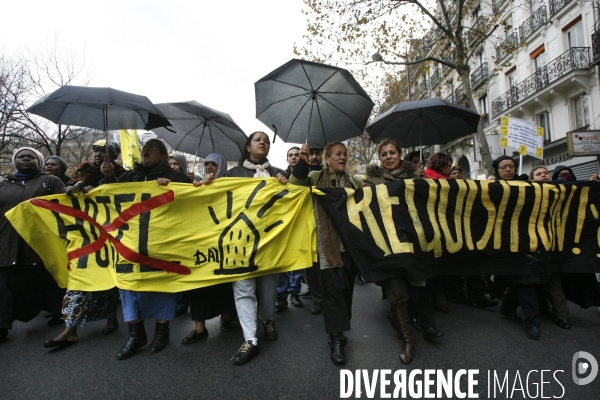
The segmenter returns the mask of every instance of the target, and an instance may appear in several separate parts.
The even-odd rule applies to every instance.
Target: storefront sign
[[[566,138],[567,136],[568,153],[570,157],[576,157],[600,155],[600,131],[574,131],[572,132],[567,132]]]

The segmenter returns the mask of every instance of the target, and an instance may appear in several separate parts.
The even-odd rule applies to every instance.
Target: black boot
[[[329,341],[331,354],[330,356],[333,363],[338,365],[345,364],[346,360],[344,350],[345,340],[344,342],[345,336],[341,333],[330,334],[330,343]]]
[[[129,335],[128,339],[126,343],[117,354],[117,359],[122,360],[130,357],[135,354],[136,351],[147,343],[147,336],[144,327],[143,321],[139,322],[129,323]]]
[[[408,364],[412,362],[415,345],[415,337],[411,327],[410,319],[406,305],[400,306],[392,306],[392,315],[390,321],[394,320],[392,325],[396,328],[398,335],[402,341],[402,345],[401,352],[399,356],[400,361],[404,364]]]
[[[162,323],[156,322],[155,332],[154,337],[151,343],[149,348],[151,353],[161,352],[166,346],[169,341],[169,321]]]

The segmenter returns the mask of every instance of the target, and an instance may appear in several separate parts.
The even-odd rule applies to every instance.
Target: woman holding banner
[[[319,203],[315,201],[315,216],[317,227],[317,239],[321,272],[323,313],[326,330],[330,338],[330,359],[335,364],[344,364],[346,360],[344,350],[347,340],[343,333],[351,329],[350,324],[354,282],[357,272],[350,255],[346,252],[333,224]],[[320,188],[344,187],[358,189],[363,185],[361,181],[351,176],[346,172],[346,165],[348,158],[346,146],[340,142],[329,142],[324,149],[325,168],[321,171],[309,172],[308,158],[310,154],[310,148],[309,144],[304,144],[300,151],[302,157],[293,170],[290,182]]]
[[[398,332],[398,336],[402,339],[402,348],[399,358],[403,364],[409,364],[413,358],[415,343],[415,337],[411,327],[408,304],[411,303],[411,307],[419,317],[419,323],[416,325],[424,330],[424,337],[428,340],[443,336],[443,332],[436,329],[433,309],[424,289],[425,281],[417,281],[398,276],[387,280],[383,283],[387,291],[387,297],[391,307],[391,315],[390,322]],[[365,183],[372,185],[384,184],[402,179],[420,179],[417,167],[412,163],[401,160],[401,148],[397,141],[387,138],[378,145],[378,153],[381,164],[381,168],[374,164],[367,166]]]
[[[273,341],[277,340],[278,336],[274,321],[275,315],[275,303],[278,279],[278,274],[272,274],[233,282],[235,304],[244,336],[244,342],[232,359],[233,364],[240,365],[248,363],[259,352],[257,334],[257,318],[263,321],[264,336],[266,340]],[[270,140],[266,133],[258,131],[251,134],[247,139],[245,149],[239,165],[226,172],[223,177],[256,178],[276,177],[283,184],[287,184],[288,181],[283,170],[271,166],[267,158],[270,150]],[[207,173],[202,184],[210,184],[215,177],[213,173]]]
[[[104,336],[117,331],[118,326],[117,314],[119,295],[117,287],[111,289],[91,292],[76,290],[67,290],[64,296],[62,304],[62,315],[64,319],[65,327],[64,331],[54,338],[44,342],[43,347],[48,348],[64,347],[75,344],[78,340],[77,328],[84,326],[86,322],[102,320],[107,319],[106,325],[101,332]],[[77,170],[76,177],[67,183],[71,185],[66,187],[66,192],[71,195],[81,190],[85,191],[93,187],[97,187],[103,178],[100,168],[106,156],[114,166],[114,174],[119,178],[126,170],[116,162],[121,152],[120,146],[114,141],[99,140],[92,145],[92,162],[84,162]]]
[[[5,216],[6,212],[23,201],[42,196],[61,193],[64,191],[64,183],[56,176],[41,172],[44,161],[41,152],[29,147],[21,147],[13,153],[12,162],[16,172],[7,175],[0,183],[0,342],[5,339],[15,320],[27,322],[33,319],[43,310],[59,315],[61,301],[64,291],[59,288],[56,282],[45,268],[40,258],[17,232]]]
[[[194,289],[188,292],[190,303],[190,310],[192,319],[195,323],[195,328],[181,342],[185,345],[194,343],[202,339],[208,338],[208,332],[205,325],[205,321],[221,315],[221,331],[228,331],[232,329],[231,321],[233,312],[235,314],[235,306],[232,283],[228,282],[205,287]],[[204,160],[204,172],[205,176],[209,175],[214,179],[221,177],[227,172],[227,163],[225,159],[221,154],[215,153],[211,153]],[[195,187],[201,186],[203,182],[194,182]]]
[[[147,337],[144,326],[144,319],[156,319],[155,335],[150,345],[150,352],[154,353],[163,350],[169,341],[169,321],[175,319],[176,307],[179,293],[145,292],[139,292],[127,290],[119,290],[122,304],[124,320],[129,324],[129,336],[126,343],[117,354],[117,359],[121,360],[131,357],[136,351],[147,343]],[[115,182],[141,182],[155,180],[160,186],[166,186],[171,182],[190,183],[189,178],[180,172],[170,168],[168,161],[168,152],[163,142],[157,139],[151,139],[146,142],[141,151],[142,162],[135,164],[133,169],[126,172],[117,179],[113,174],[114,170],[112,165],[106,157],[101,166],[101,170],[106,179]]]

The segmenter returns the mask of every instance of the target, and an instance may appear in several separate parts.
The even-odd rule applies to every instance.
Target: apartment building
[[[543,163],[551,170],[559,164],[570,166],[579,179],[587,179],[599,169],[597,157],[569,157],[567,153],[566,133],[570,131],[600,129],[600,95],[599,91],[600,35],[598,30],[599,8],[597,2],[570,0],[494,0],[472,5],[472,14],[463,17],[464,33],[467,44],[476,43],[470,63],[471,69],[470,83],[478,111],[482,116],[483,126],[493,158],[502,154],[513,155],[512,150],[499,147],[499,118],[504,115],[526,120],[544,128],[544,159],[524,156],[522,170],[526,174],[533,167]],[[424,65],[411,71],[412,99],[437,97],[460,104],[465,104],[464,82],[460,82],[455,71],[435,64],[425,70]],[[453,156],[455,163],[463,167],[464,176],[474,178],[484,173],[475,141],[469,137],[429,151],[445,151]],[[499,25],[483,43],[477,39],[490,32],[494,25]],[[435,29],[426,34],[435,37]],[[423,51],[436,51],[430,47]],[[425,39],[423,43],[435,42]]]

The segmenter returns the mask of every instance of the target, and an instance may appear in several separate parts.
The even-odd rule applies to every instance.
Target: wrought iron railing
[[[592,41],[592,50],[593,58],[596,59],[594,58],[600,57],[600,31],[596,31],[591,35]]]
[[[448,94],[449,95],[445,97],[444,100],[451,103],[454,103],[454,91],[452,91]]]
[[[497,13],[502,6],[507,0],[492,0],[492,9],[494,13]]]
[[[545,4],[533,12],[531,17],[522,24],[519,28],[519,33],[521,40],[525,40],[535,32],[539,28],[545,24],[547,20],[546,7],[545,8]]]
[[[484,61],[471,75],[471,85],[474,90],[477,87],[486,80],[488,79],[488,63]]]
[[[492,116],[494,117],[537,92],[543,89],[553,82],[570,72],[576,70],[582,70],[590,68],[589,51],[589,47],[579,47],[570,49],[537,71],[526,79],[492,102]]]
[[[430,79],[432,89],[439,84],[440,76],[439,70],[437,67],[435,71],[432,75]]]
[[[496,47],[496,62],[500,61],[517,49],[518,45],[518,36],[516,32],[512,32],[506,39],[506,40]]]
[[[565,6],[572,1],[570,0],[549,0],[549,6],[550,16],[553,16]]]
[[[466,95],[464,90],[464,86],[465,85],[461,84],[454,90],[454,101],[455,103],[459,103],[462,101],[466,100]]]
[[[468,28],[467,35],[466,35],[469,46],[471,46],[483,37],[484,33],[483,31],[484,29],[484,23],[480,20],[479,20],[470,28]]]

